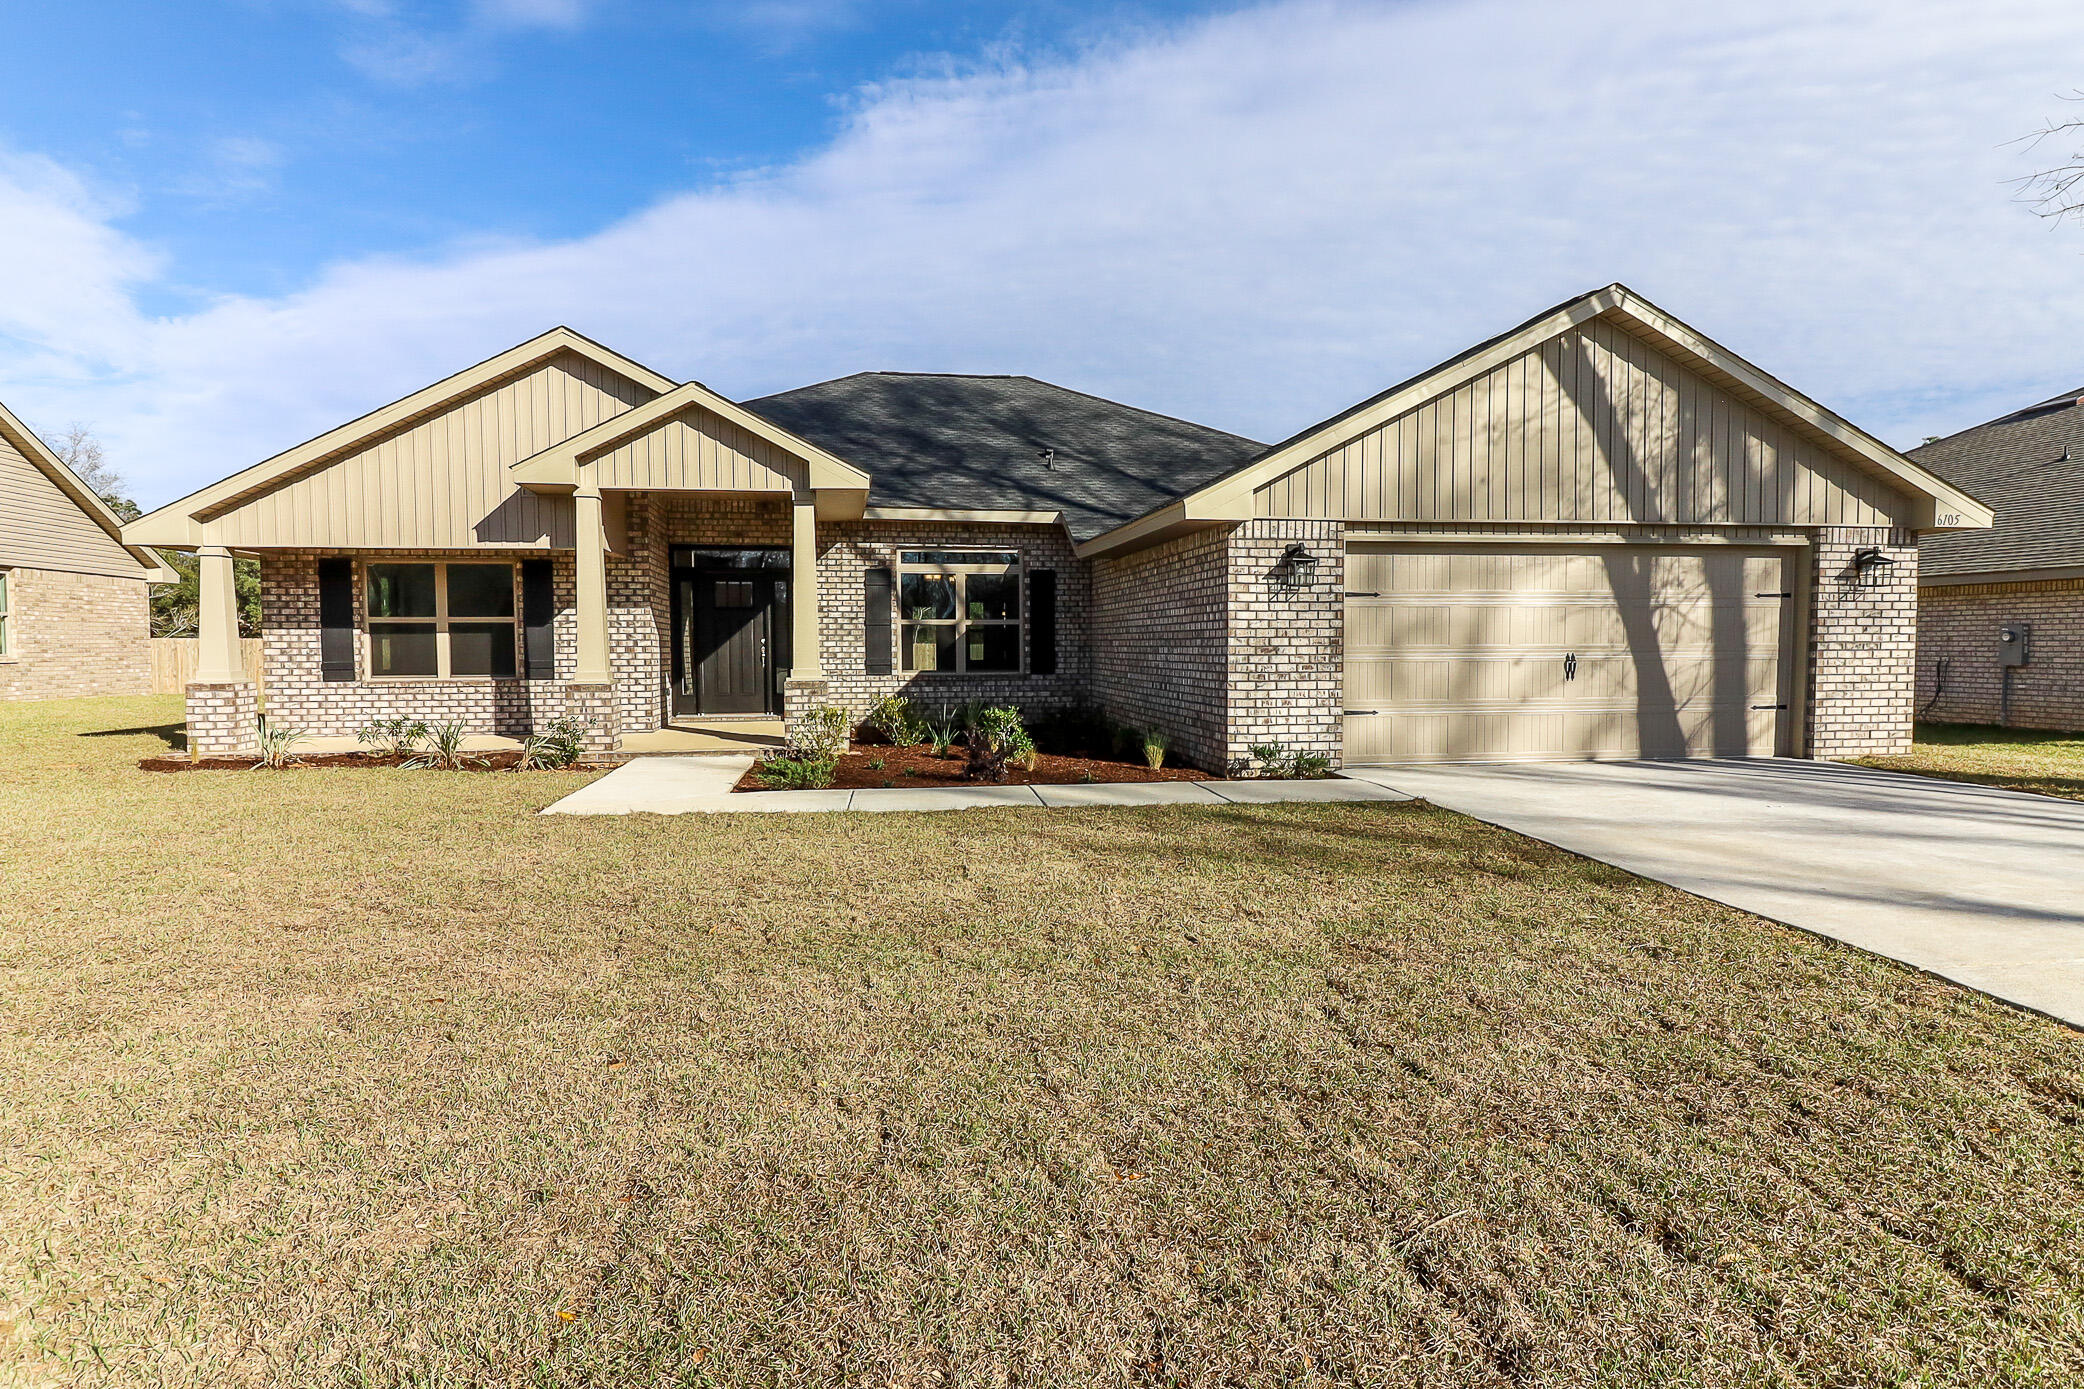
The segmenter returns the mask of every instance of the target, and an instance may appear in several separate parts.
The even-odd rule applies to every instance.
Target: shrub
[[[788,753],[799,759],[833,759],[846,750],[849,742],[849,723],[844,709],[830,705],[821,705],[808,710],[790,722],[788,733]]]
[[[837,755],[817,756],[788,751],[767,754],[755,765],[754,774],[759,784],[767,789],[780,790],[829,788],[833,782],[837,765]]]
[[[531,734],[525,739],[519,760],[515,763],[515,770],[554,770],[570,766],[585,752],[584,737],[587,726],[568,719],[556,721],[543,730]]]
[[[1144,734],[1142,752],[1147,766],[1152,769],[1162,768],[1170,742],[1162,732],[1148,731]]]
[[[459,770],[465,762],[461,744],[468,736],[462,723],[452,722],[435,727],[428,731],[424,740],[424,752],[402,765],[411,769]]]
[[[1322,779],[1330,775],[1331,763],[1329,755],[1316,752],[1297,752],[1289,762],[1289,774],[1296,779]]]
[[[1287,779],[1291,776],[1293,754],[1280,742],[1268,742],[1249,745],[1250,765],[1261,777],[1269,779]]]
[[[930,745],[932,753],[937,757],[944,757],[948,755],[959,735],[958,727],[952,718],[946,718],[926,725],[926,740]]]
[[[431,729],[425,721],[402,718],[371,720],[356,731],[356,740],[383,755],[401,756],[412,751],[428,738]]]
[[[874,706],[862,724],[863,729],[877,739],[898,746],[910,746],[924,740],[924,719],[907,698],[893,694],[886,696]]]
[[[1023,761],[1034,755],[1034,745],[1023,724],[1018,709],[1009,706],[973,707],[965,722],[964,739],[969,754],[964,776],[977,780],[1004,781],[1010,764]]]
[[[256,733],[257,755],[256,769],[280,770],[294,764],[297,760],[294,750],[297,744],[305,741],[308,735],[304,729],[282,728],[271,725],[264,715],[257,718]]]

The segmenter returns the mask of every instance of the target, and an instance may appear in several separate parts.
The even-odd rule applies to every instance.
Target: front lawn
[[[1860,765],[2075,799],[2084,799],[2084,734],[1953,724],[1921,724],[1916,727],[1913,752],[1907,756],[1858,759]]]
[[[178,716],[177,700],[0,706],[0,1081],[0,1383],[354,1385],[2062,1384],[2084,1375],[2084,1037],[1976,995],[1426,806],[1332,805],[841,816],[533,817],[585,774],[148,775],[134,769]]]

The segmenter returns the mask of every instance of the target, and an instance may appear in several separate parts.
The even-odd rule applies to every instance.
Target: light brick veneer
[[[1809,756],[1820,758],[1899,754],[1911,750],[1917,617],[1917,553],[1913,535],[1901,530],[1838,527],[1817,532],[1812,585],[1807,735]],[[1859,576],[1852,565],[1858,549],[1875,546],[1896,563]]]
[[[7,573],[9,652],[0,658],[0,699],[40,699],[148,693],[151,681],[148,587],[142,579],[26,568],[11,568]]]
[[[1921,718],[2060,730],[2084,730],[2084,578],[2042,582],[1925,586],[1919,590],[1918,646],[1916,699]],[[1998,658],[1998,628],[2019,621],[2031,625],[2029,662],[2006,673]]]
[[[1289,749],[1322,753],[1337,766],[1342,749],[1344,538],[1340,521],[1265,519],[1182,537],[1129,555],[1101,558],[1093,564],[1093,695],[1115,719],[1166,734],[1179,761],[1220,771],[1248,758],[1253,744],[1278,743]],[[1290,587],[1277,571],[1287,546],[1300,540],[1320,562],[1308,586]]]
[[[192,683],[186,687],[185,702],[189,754],[196,758],[251,754],[257,747],[257,712],[256,689],[251,681],[227,683]]]

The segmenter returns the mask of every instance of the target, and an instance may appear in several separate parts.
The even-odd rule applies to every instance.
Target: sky
[[[1275,0],[1271,3],[894,0],[200,0],[180,5],[73,0],[0,11],[0,398],[45,434],[86,423],[147,508],[187,493],[562,322],[663,372],[743,399],[863,369],[1024,373],[1262,439],[1283,438],[1576,294],[1617,280],[1884,439],[1905,447],[2084,384],[2084,226],[2036,219],[2009,183],[2055,152],[2019,142],[2047,120],[2084,115],[2084,6],[2061,0],[1731,0],[1709,7],[1622,0]]]

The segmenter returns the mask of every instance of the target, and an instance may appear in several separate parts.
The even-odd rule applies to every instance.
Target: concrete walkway
[[[1711,899],[1882,954],[2084,1027],[2084,803],[1817,761],[1730,761],[1439,765],[1347,770],[1366,779]]]
[[[546,808],[544,814],[605,815],[636,813],[754,813],[938,811],[1014,806],[1043,807],[1261,804],[1280,802],[1393,802],[1410,800],[1410,795],[1368,782],[1350,780],[1116,783],[1054,786],[980,786],[734,793],[731,789],[755,760],[748,754],[648,757],[629,762]]]

